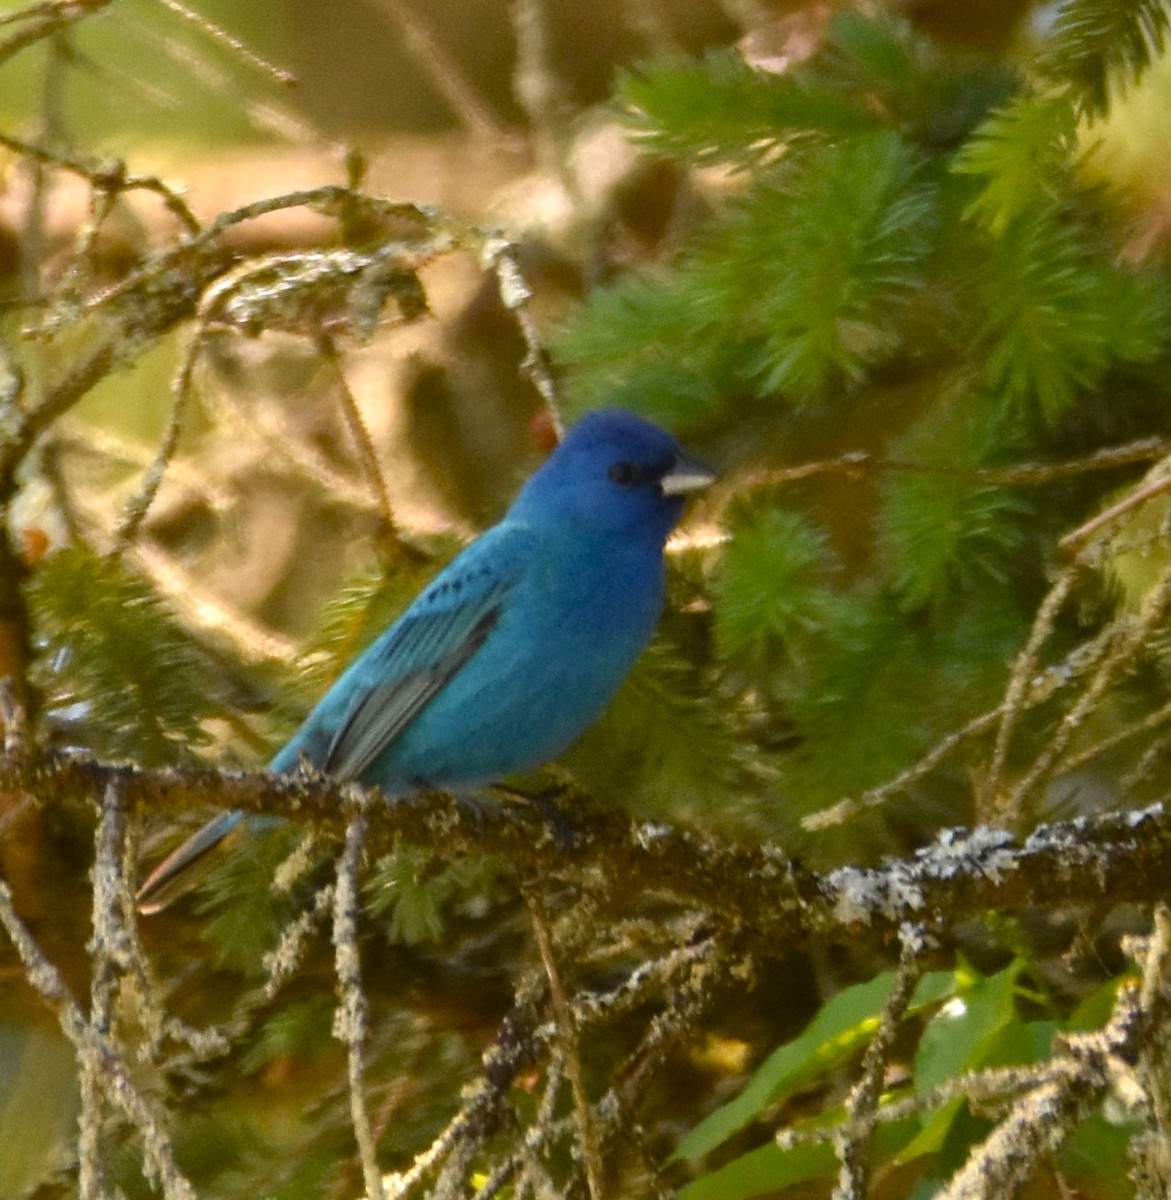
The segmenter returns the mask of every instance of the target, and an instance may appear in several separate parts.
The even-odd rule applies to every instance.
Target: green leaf
[[[915,1057],[914,1077],[917,1090],[925,1092],[964,1073],[984,1065],[999,1033],[1016,1016],[1016,986],[1024,964],[1019,960],[989,978],[973,971],[966,974],[955,995],[929,1022],[920,1040]]]
[[[901,1150],[894,1161],[900,1165],[928,1156],[938,1154],[944,1147],[948,1134],[967,1102],[961,1097],[949,1101],[925,1117],[917,1134]]]
[[[738,1157],[719,1169],[703,1176],[680,1190],[681,1200],[740,1200],[765,1193],[774,1194],[787,1187],[835,1174],[841,1164],[830,1142],[819,1142],[783,1149],[775,1144],[765,1145]],[[911,1119],[879,1123],[871,1137],[871,1153],[879,1160],[887,1159],[898,1152],[915,1133],[917,1123]],[[800,1130],[809,1126],[803,1123],[794,1128]]]
[[[854,1056],[867,1044],[876,1029],[894,985],[895,973],[886,972],[867,982],[845,989],[827,1002],[799,1037],[773,1051],[738,1096],[708,1116],[687,1135],[676,1150],[674,1157],[696,1159],[706,1154],[760,1115],[765,1108],[782,1100]],[[913,1013],[934,1005],[953,993],[955,978],[949,971],[924,975],[914,991],[908,1011]]]
[[[1130,986],[1137,981],[1137,974],[1132,971],[1123,977],[1108,980],[1084,997],[1063,1024],[1067,1031],[1085,1031],[1101,1028],[1106,1022],[1114,1011],[1117,1001],[1119,989],[1124,986]]]
[[[736,1200],[771,1192],[832,1173],[838,1162],[833,1146],[827,1143],[801,1145],[783,1150],[775,1144],[767,1144],[740,1156],[721,1168],[703,1176],[680,1190],[681,1200]]]

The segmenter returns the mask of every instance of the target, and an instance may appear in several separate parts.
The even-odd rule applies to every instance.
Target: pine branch
[[[1165,0],[1069,0],[1061,8],[1051,34],[1045,68],[1049,76],[1070,83],[1082,113],[1089,117],[1102,115],[1108,110],[1112,79],[1124,84],[1136,82],[1153,60],[1162,53],[1171,25],[1171,10]]]

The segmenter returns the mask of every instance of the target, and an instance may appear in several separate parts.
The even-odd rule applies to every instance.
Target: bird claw
[[[492,789],[508,800],[527,805],[535,809],[547,822],[555,847],[559,853],[568,854],[576,847],[578,836],[572,820],[556,802],[555,798],[569,791],[568,787],[560,782],[533,792],[528,791],[512,786],[497,785]]]

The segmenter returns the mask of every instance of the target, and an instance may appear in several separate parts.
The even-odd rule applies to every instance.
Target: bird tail
[[[244,819],[245,813],[233,810],[219,814],[179,846],[150,873],[137,892],[136,903],[141,914],[149,915],[159,912],[192,887],[203,875],[208,863],[209,852],[219,845]]]

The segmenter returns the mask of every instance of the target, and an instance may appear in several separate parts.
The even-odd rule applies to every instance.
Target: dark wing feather
[[[387,644],[385,651],[385,669],[392,672],[406,662],[424,661],[424,666],[398,674],[366,690],[347,713],[328,748],[321,770],[335,778],[354,779],[392,742],[427,703],[477,652],[498,622],[501,609],[500,597],[507,587],[499,584],[474,604],[444,612],[409,618],[396,632],[400,635]]]

